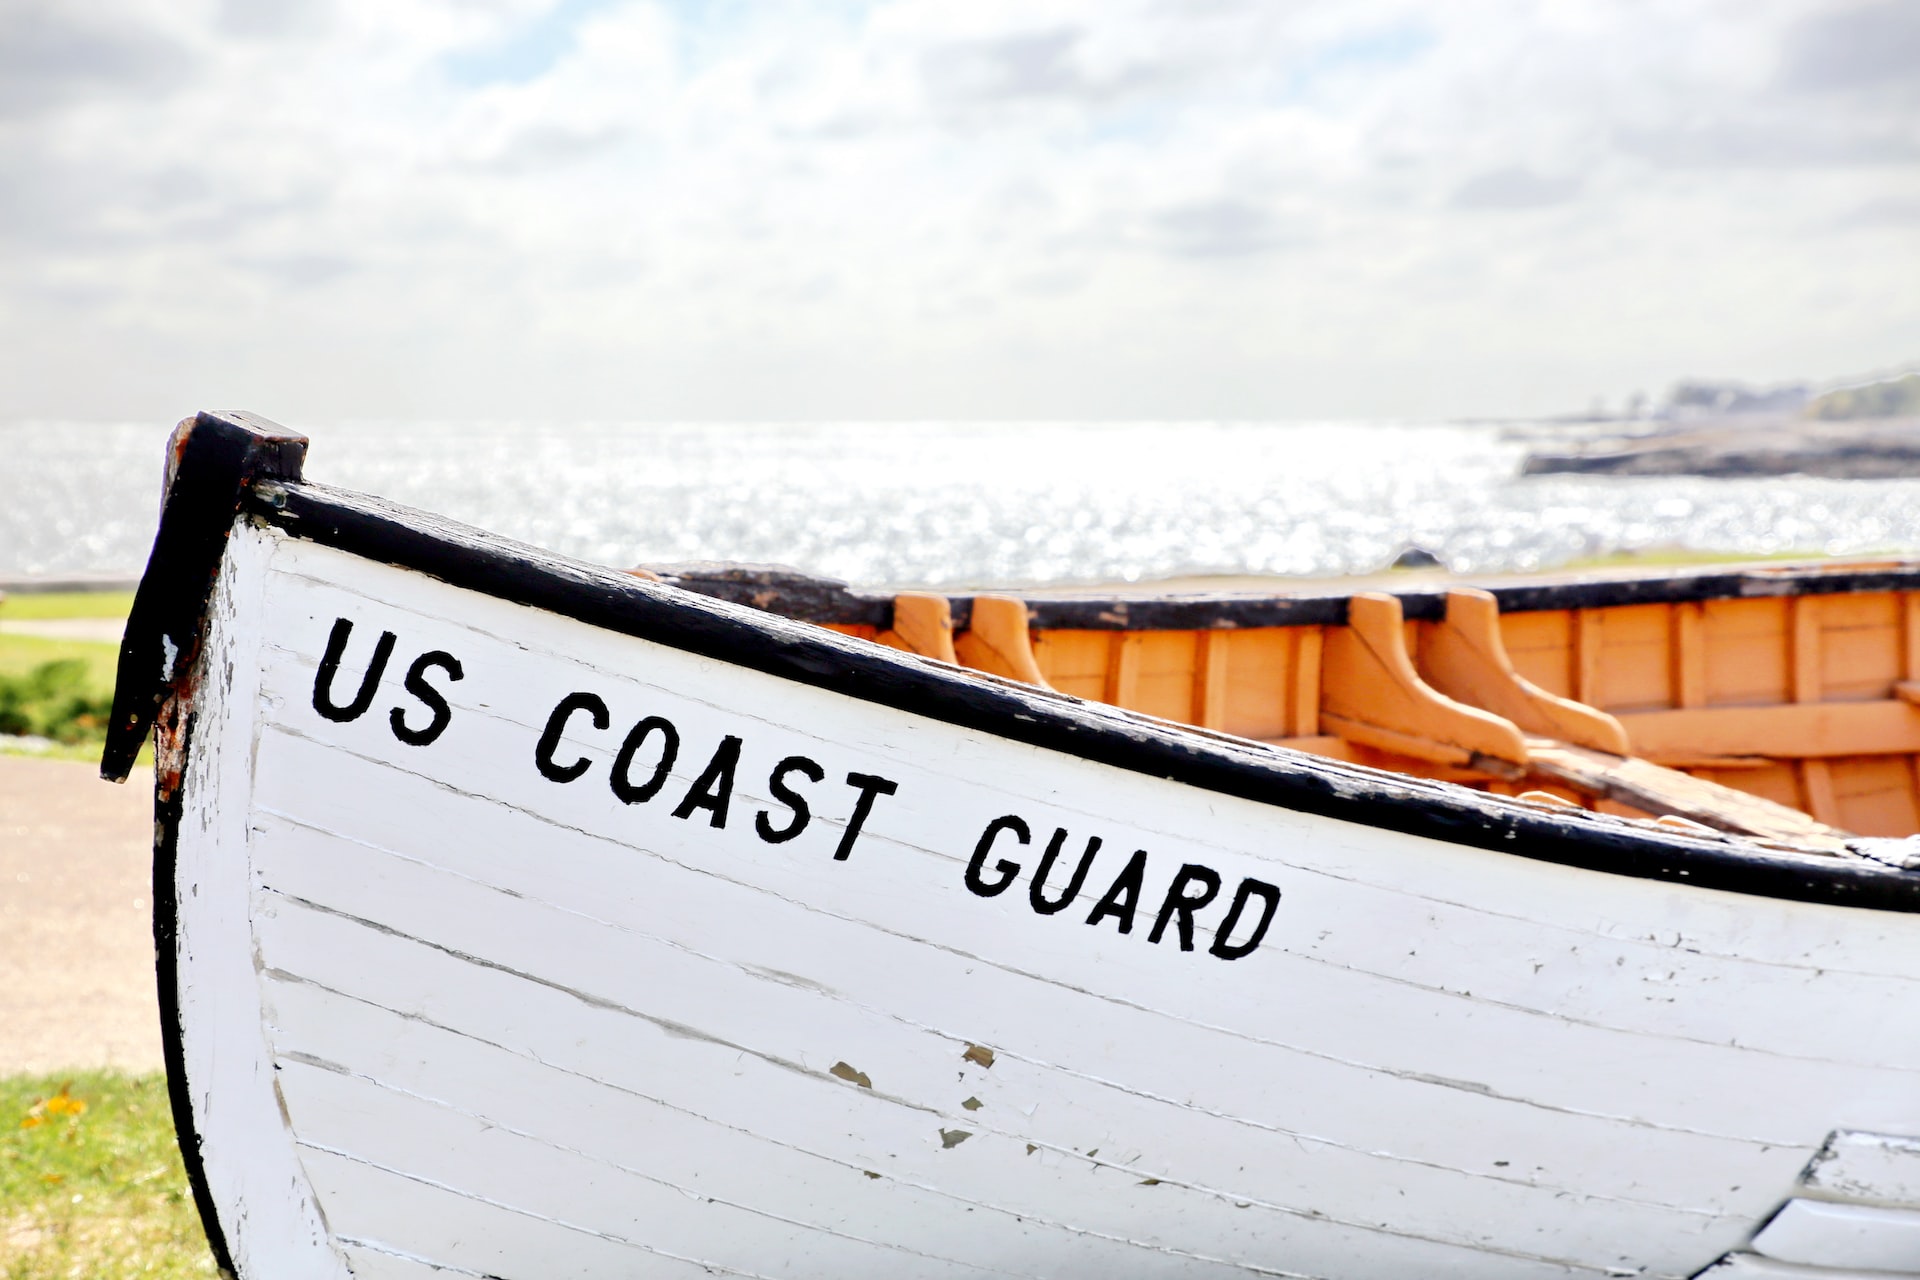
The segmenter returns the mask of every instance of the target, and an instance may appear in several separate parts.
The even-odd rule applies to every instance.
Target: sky
[[[1914,0],[939,0],[0,0],[0,419],[172,420],[198,408],[244,408],[296,424],[342,419],[1269,419],[1525,416],[1618,403],[1688,376],[1819,381],[1920,361],[1920,10]]]

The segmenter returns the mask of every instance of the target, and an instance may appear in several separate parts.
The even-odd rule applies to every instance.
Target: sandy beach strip
[[[125,785],[106,784],[87,763],[0,755],[0,1074],[107,1066],[154,1071],[162,1066],[153,960],[150,889],[153,779],[151,769],[137,769]]]

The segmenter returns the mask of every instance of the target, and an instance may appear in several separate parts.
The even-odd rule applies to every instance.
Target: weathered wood
[[[1201,727],[1216,730],[1224,728],[1228,713],[1228,700],[1230,647],[1225,634],[1209,630],[1197,636],[1193,699],[1193,722]]]
[[[1499,716],[1524,731],[1622,755],[1628,752],[1627,736],[1616,718],[1572,700],[1556,697],[1516,674],[1500,637],[1498,604],[1489,593],[1462,589],[1448,593],[1447,617],[1440,623],[1423,624],[1417,662],[1419,673],[1437,691],[1457,701]]]
[[[1031,641],[1027,605],[1014,597],[984,595],[973,598],[969,628],[954,639],[953,646],[959,662],[969,667],[1043,688],[1049,688],[1034,657]]]
[[[1819,563],[1738,570],[1647,571],[1630,577],[1612,574],[1516,583],[1495,581],[1486,584],[1504,613],[1600,609],[1634,605],[1920,590],[1920,562],[1897,562],[1859,568]],[[1344,626],[1348,595],[1290,591],[1288,580],[1278,580],[1272,593],[1061,596],[1036,593],[1027,600],[1033,625],[1046,629],[1123,630],[1199,630],[1307,625]],[[811,622],[873,625],[882,630],[890,624],[891,594],[871,593],[785,567],[706,564],[648,566],[664,578],[690,591]],[[1395,593],[1409,619],[1435,622],[1445,615],[1445,591],[1410,590]],[[956,626],[969,624],[970,596],[950,599]]]
[[[1325,647],[1325,633],[1320,627],[1302,627],[1295,632],[1293,664],[1287,698],[1291,734],[1298,736],[1319,734],[1320,729],[1321,696]]]
[[[1524,769],[1527,753],[1518,729],[1499,716],[1445,696],[1421,680],[1407,651],[1399,602],[1390,596],[1362,592],[1351,599],[1348,626],[1327,632],[1322,660],[1321,724],[1341,737],[1383,750],[1452,766],[1484,761],[1489,771]]]
[[[1527,740],[1531,768],[1537,774],[1591,795],[1603,796],[1655,814],[1674,814],[1719,830],[1802,844],[1831,853],[1845,853],[1845,833],[1820,823],[1798,810],[1645,761],[1530,736]]]
[[[1836,1132],[1810,1164],[1802,1182],[1806,1186],[1828,1196],[1870,1203],[1899,1204],[1920,1207],[1920,1137],[1848,1131]]]
[[[1673,701],[1676,708],[1691,708],[1705,705],[1707,701],[1708,663],[1709,658],[1705,633],[1705,611],[1702,602],[1688,601],[1673,605],[1673,639],[1671,684],[1674,692]]]
[[[891,627],[875,636],[876,642],[958,665],[959,660],[955,652],[950,604],[945,597],[921,593],[902,593],[894,597]]]
[[[1789,907],[1767,936],[1798,940],[1753,963],[1753,903],[1629,876],[1582,873],[1572,885],[1545,864],[1313,817],[1108,767],[603,630],[297,542],[279,542],[261,632],[234,632],[260,693],[236,704],[254,748],[222,755],[256,780],[220,850],[246,863],[255,943],[235,957],[271,1010],[266,1047],[239,1033],[211,1040],[258,1067],[243,1096],[284,1105],[306,1181],[356,1251],[422,1257],[485,1274],[621,1273],[637,1249],[649,1266],[962,1275],[1017,1257],[1025,1268],[1210,1277],[1277,1269],[1332,1275],[1532,1277],[1611,1265],[1626,1241],[1654,1241],[1654,1271],[1684,1275],[1741,1241],[1832,1126],[1822,1087],[1843,1079],[1856,1110],[1903,1097],[1920,1040],[1888,1014],[1913,1000],[1913,938],[1850,936],[1837,964],[1829,910]],[[1026,881],[990,900],[965,887],[969,832],[1005,811],[1109,837],[1100,869],[1140,848],[1172,853],[1147,896],[1186,858],[1284,878],[1291,926],[1225,977],[1162,965],[1174,947],[1033,912]],[[332,618],[364,628],[349,669],[383,629],[463,661],[446,739],[423,749],[396,737],[384,708],[419,712],[393,671],[363,718],[337,723],[310,709]],[[900,805],[879,810],[849,863],[832,860],[833,828],[775,848],[753,832],[770,764],[793,753],[897,779]],[[681,725],[684,754],[659,800],[629,805],[608,784],[628,723],[643,710]],[[664,806],[693,788],[710,744],[732,730],[746,739],[731,823],[675,820]],[[529,752],[556,697],[583,688],[607,700],[608,728],[578,716],[555,749],[589,771],[565,784],[538,775]],[[1686,951],[1644,937],[1648,918],[1686,922]],[[196,841],[219,793],[194,789],[184,831]],[[1864,1047],[1847,1027],[1869,1012],[1892,1030]],[[1377,1187],[1409,1191],[1383,1230]],[[977,1043],[998,1049],[990,1070],[962,1056]],[[847,820],[819,791],[818,823]],[[1031,864],[1039,844],[996,851]],[[1728,1089],[1758,1069],[1770,1087]]]
[[[160,807],[155,920],[173,1096],[223,1265],[243,1278],[472,1275],[1139,1274],[1202,1280],[1249,1274],[1521,1280],[1625,1271],[1683,1277],[1742,1247],[1806,1176],[1808,1197],[1836,1125],[1907,1133],[1920,1061],[1920,891],[1903,858],[1819,857],[1319,762],[941,666],[678,590],[555,558],[353,495],[292,483],[256,487],[227,529],[192,676],[166,696],[159,747],[179,779]],[[1192,636],[1133,635],[1135,697],[1207,718],[1210,657]],[[1289,638],[1270,685],[1302,730],[1323,681]],[[1271,888],[1270,930],[1233,955],[1235,888]],[[1362,619],[1411,673],[1400,613],[1360,601]]]

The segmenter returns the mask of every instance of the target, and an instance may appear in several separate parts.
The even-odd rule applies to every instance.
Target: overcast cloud
[[[197,407],[240,406],[298,422],[337,417],[759,418],[1439,416],[1557,411],[1698,373],[1766,380],[1858,372],[1920,357],[1920,4],[1784,0],[1453,0],[1444,6],[1381,0],[901,0],[737,3],[733,0],[14,0],[0,7],[0,416],[172,418]]]

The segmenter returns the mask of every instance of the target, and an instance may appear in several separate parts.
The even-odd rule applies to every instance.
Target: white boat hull
[[[1863,1202],[1895,1218],[1871,1271],[1920,1270],[1894,1174],[1842,1193],[1806,1180],[1834,1132],[1920,1133],[1920,916],[1710,889],[1474,848],[1206,790],[863,700],[495,598],[242,519],[222,559],[191,701],[193,733],[164,740],[166,760],[185,764],[173,834],[177,1069],[223,1245],[244,1277],[954,1276],[1685,1277],[1712,1266],[1776,1267],[1748,1246],[1785,1203]],[[1036,908],[1031,879],[1055,829],[1068,832],[1039,903],[1059,899],[1091,836],[1101,841],[1075,899],[1049,914]],[[644,799],[666,729],[641,735],[622,775],[621,744],[647,716],[672,725],[678,758]],[[381,633],[395,637],[382,677],[349,716]]]

